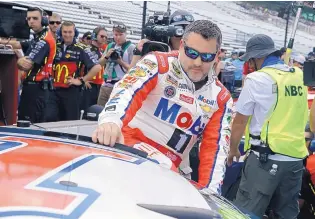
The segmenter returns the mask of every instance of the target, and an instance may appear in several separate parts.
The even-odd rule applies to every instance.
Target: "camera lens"
[[[116,60],[118,60],[119,56],[118,52],[116,51],[114,51],[110,56],[111,59],[115,61]]]

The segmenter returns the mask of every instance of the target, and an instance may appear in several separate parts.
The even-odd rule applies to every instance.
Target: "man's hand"
[[[23,57],[18,59],[17,66],[18,64],[19,69],[25,71],[29,71],[33,66],[33,62],[28,58],[30,57],[25,56]]]
[[[150,40],[146,39],[142,39],[138,42],[137,47],[137,48],[141,53],[143,48],[144,43],[148,42]]]
[[[86,82],[85,83],[85,88],[87,89],[91,89],[92,87],[89,81],[88,81]]]
[[[237,150],[230,150],[228,155],[227,162],[228,166],[231,166],[233,162],[234,157],[235,157],[237,162],[238,162],[241,155],[239,151],[239,149],[235,149]]]
[[[116,61],[116,63],[122,66],[124,66],[124,62],[120,56]]]
[[[114,123],[105,123],[103,124],[98,126],[96,130],[93,132],[92,137],[92,141],[95,143],[99,143],[104,145],[108,145],[112,147],[116,144],[114,143],[119,143],[124,144],[124,138],[120,129],[118,125]]]
[[[79,79],[71,77],[72,76],[68,76],[67,79],[67,84],[70,85],[74,85],[78,86],[82,85],[82,83]]]
[[[105,59],[105,56],[108,60],[109,58],[114,51],[116,49],[112,48],[111,49],[110,48],[104,57]]]

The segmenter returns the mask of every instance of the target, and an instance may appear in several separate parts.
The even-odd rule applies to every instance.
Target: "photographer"
[[[170,16],[169,20],[169,24],[174,26],[176,31],[175,35],[171,37],[168,41],[168,44],[172,51],[173,50],[178,50],[180,45],[180,41],[182,38],[182,34],[184,31],[186,26],[193,22],[194,21],[194,17],[189,12],[182,10],[177,10]],[[151,41],[148,39],[143,39],[138,42],[136,49],[134,50],[134,54],[130,67],[131,67],[135,66],[137,62],[141,59],[142,55],[141,56],[144,43]],[[151,39],[152,40],[158,41],[159,40]]]
[[[108,100],[114,85],[117,82],[123,77],[130,67],[131,59],[132,61],[133,51],[136,46],[126,39],[126,35],[127,27],[122,23],[113,25],[113,31],[114,41],[108,45],[106,50],[99,62],[102,66],[106,66],[104,77],[105,81],[102,85],[98,99],[97,105],[105,106]]]

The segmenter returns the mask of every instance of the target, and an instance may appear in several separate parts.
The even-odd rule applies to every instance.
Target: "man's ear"
[[[182,38],[180,41],[180,47],[178,48],[183,48],[184,46],[184,40]]]

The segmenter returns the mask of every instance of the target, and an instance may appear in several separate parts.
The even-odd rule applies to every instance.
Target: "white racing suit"
[[[230,125],[233,103],[230,94],[224,86],[213,76],[213,72],[209,72],[207,83],[196,91],[194,85],[182,69],[178,59],[178,52],[164,53],[157,52],[145,56],[128,72],[120,82],[116,83],[109,100],[99,118],[99,125],[108,122],[114,123],[121,127],[126,145],[132,146],[143,142],[154,147],[169,158],[177,168],[180,164],[182,159],[188,157],[190,151],[198,138],[202,136],[199,156],[200,160],[198,185],[209,188],[219,193],[225,172],[225,164],[230,141]]]

